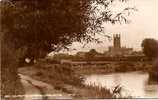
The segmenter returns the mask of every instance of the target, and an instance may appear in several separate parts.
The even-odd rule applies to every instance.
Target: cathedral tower
[[[121,41],[120,34],[114,34],[113,37],[114,40],[113,43],[114,48],[121,48]]]

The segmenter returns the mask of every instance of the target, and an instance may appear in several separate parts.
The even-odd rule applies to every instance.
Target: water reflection
[[[136,72],[132,72],[130,73],[122,73],[103,75],[94,75],[86,76],[85,84],[93,84],[105,87],[109,89],[113,88],[118,85],[120,84],[123,88],[122,95],[127,95],[125,96],[129,95],[137,98],[139,97],[142,98],[146,97],[144,98],[158,98],[158,84],[154,85],[152,85],[148,84],[148,80],[149,76],[148,73]]]

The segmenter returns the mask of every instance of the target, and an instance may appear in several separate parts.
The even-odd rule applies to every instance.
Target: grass
[[[90,85],[86,85],[80,89],[78,95],[76,95],[76,97],[83,98],[94,98],[92,99],[96,98],[94,99],[107,98],[112,98],[113,94],[111,93],[109,89],[104,88],[100,86]]]

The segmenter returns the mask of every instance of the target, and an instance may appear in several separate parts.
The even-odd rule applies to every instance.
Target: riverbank
[[[19,73],[30,76],[31,77],[34,79],[42,81],[51,85],[55,88],[53,89],[59,90],[65,93],[70,95],[74,98],[112,98],[112,93],[108,89],[97,86],[88,85],[84,85],[83,82],[84,80],[81,75],[76,73],[72,67],[73,66],[65,65],[57,65],[45,63],[39,63],[32,66],[26,67],[24,67],[19,69]]]
[[[76,72],[76,73],[81,74],[87,75],[88,73],[88,75],[93,74],[103,74],[116,73],[125,72],[123,73],[127,72],[138,71],[149,72],[151,70],[153,66],[152,66],[151,62],[135,62],[126,61],[122,62],[115,62],[107,64],[97,65],[92,64],[86,65],[79,65],[73,66],[73,67]]]

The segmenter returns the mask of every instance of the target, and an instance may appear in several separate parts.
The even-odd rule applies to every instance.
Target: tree
[[[141,45],[143,50],[143,52],[148,58],[152,59],[156,57],[158,57],[158,41],[154,39],[150,38],[147,38],[143,40]]]
[[[57,51],[63,48],[67,48],[68,45],[75,41],[80,41],[78,42],[85,41],[89,42],[92,41],[99,41],[95,37],[95,35],[103,32],[102,22],[109,22],[114,23],[123,21],[127,22],[127,19],[123,16],[123,12],[117,14],[113,14],[111,10],[107,9],[112,5],[115,0],[2,0],[0,8],[2,12],[1,11],[2,40],[1,50],[2,54],[1,59],[2,57],[2,66],[1,70],[2,74],[2,95],[10,94],[11,95],[15,94],[19,94],[18,87],[21,87],[17,83],[21,84],[18,78],[17,71],[17,67],[18,59],[23,55],[24,57],[29,56],[33,58],[39,58],[40,52],[44,52],[46,54],[52,51]],[[131,9],[126,7],[123,11],[128,11]],[[122,2],[127,0],[118,0]],[[102,7],[102,9],[99,8]]]
[[[158,58],[157,60],[158,56],[158,41],[154,39],[150,38],[147,38],[143,40],[142,45],[143,51],[146,56],[151,60],[153,60],[153,67],[148,71],[149,73],[149,82],[152,81],[158,81],[157,79],[158,75],[157,71],[158,69]]]
[[[95,55],[99,54],[98,53],[95,49],[91,49],[90,51],[89,49],[89,53],[88,51],[85,56],[87,60],[91,60],[94,59]]]

